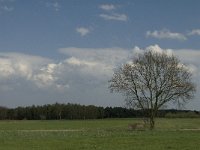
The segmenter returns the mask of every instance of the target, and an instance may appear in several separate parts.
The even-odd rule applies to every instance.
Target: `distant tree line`
[[[56,104],[51,104],[40,106],[36,106],[34,105],[26,107],[8,108],[4,107],[0,107],[0,120],[57,120],[66,119],[70,120],[79,119],[95,119],[114,118],[141,118],[146,116],[145,112],[141,110],[127,109],[129,108],[119,107],[99,107],[92,105],[87,106],[78,104],[74,104],[68,103],[69,104],[64,104],[54,103]],[[183,110],[167,109],[169,110],[159,110],[157,114],[157,117],[166,117],[170,118],[181,117],[179,118],[188,117],[200,117],[200,112],[197,111]]]

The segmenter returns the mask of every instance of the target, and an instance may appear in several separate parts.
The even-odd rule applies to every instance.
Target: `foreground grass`
[[[63,121],[0,121],[0,150],[23,150],[27,149],[34,150],[32,149],[53,150],[55,149],[60,150],[73,150],[86,149],[91,150],[95,149],[100,150],[123,150],[121,149],[130,150],[163,150],[167,149],[180,150],[195,150],[199,149],[200,145],[200,130],[188,130],[186,131],[181,129],[200,129],[200,119],[157,119],[156,129],[153,131],[145,130],[147,131],[129,131],[127,126],[131,123],[138,122],[142,120],[132,119],[106,119],[102,120],[68,121],[69,120]]]

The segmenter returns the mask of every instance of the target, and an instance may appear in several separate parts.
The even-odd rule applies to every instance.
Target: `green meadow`
[[[114,119],[92,120],[67,120],[45,121],[30,121],[26,120],[18,121],[0,121],[0,150],[61,150],[78,150],[82,149],[93,150],[152,150],[200,150],[200,119],[187,119],[156,119],[156,128],[152,131],[147,129],[145,130],[128,130],[128,124],[130,124],[143,121],[140,119]]]

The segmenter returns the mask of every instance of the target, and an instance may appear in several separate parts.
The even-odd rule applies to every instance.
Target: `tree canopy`
[[[159,108],[160,108],[165,104],[167,104],[171,102],[179,104],[182,104],[188,101],[193,97],[195,90],[195,86],[192,80],[192,74],[187,66],[181,63],[179,59],[172,54],[168,54],[167,52],[158,52],[150,50],[152,51],[147,51],[142,54],[138,54],[138,56],[132,59],[131,63],[127,63],[115,70],[112,79],[109,81],[110,85],[109,87],[113,93],[113,91],[123,93],[126,98],[126,101],[128,105],[135,108],[139,108],[147,112],[149,118],[150,128],[153,129],[155,123],[154,119]]]

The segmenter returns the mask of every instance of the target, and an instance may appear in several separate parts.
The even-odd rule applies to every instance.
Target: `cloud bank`
[[[114,69],[123,64],[129,62],[134,55],[150,50],[158,51],[166,51],[170,53],[173,53],[180,58],[182,62],[188,64],[191,70],[194,75],[194,79],[197,84],[197,95],[200,96],[198,92],[200,89],[198,86],[200,82],[199,78],[200,74],[200,50],[176,49],[163,49],[158,45],[152,45],[145,48],[134,47],[133,49],[114,48],[82,48],[72,47],[62,48],[57,51],[66,57],[62,60],[54,60],[42,57],[18,53],[0,53],[0,93],[2,97],[1,102],[2,105],[11,106],[21,105],[40,104],[59,102],[68,102],[86,104],[91,104],[105,106],[123,106],[123,96],[116,94],[110,94],[108,88],[108,81],[112,76]],[[196,98],[187,108],[198,109],[199,102]]]

